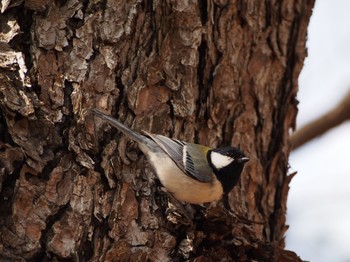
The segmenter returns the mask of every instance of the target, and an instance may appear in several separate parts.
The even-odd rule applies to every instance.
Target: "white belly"
[[[156,156],[157,153],[149,153],[149,159],[156,172],[158,177],[165,188],[178,200],[183,201],[194,204],[199,204],[216,201],[220,199],[223,193],[223,189],[220,182],[216,178],[214,174],[212,182],[200,182],[190,177],[183,173],[171,159],[165,154],[161,154],[161,159],[159,154]]]

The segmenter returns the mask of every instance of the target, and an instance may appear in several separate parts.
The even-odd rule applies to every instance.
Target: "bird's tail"
[[[98,116],[116,128],[127,136],[129,137],[140,144],[144,144],[148,139],[144,136],[132,130],[120,122],[116,119],[106,114],[95,108],[91,110],[91,111]]]

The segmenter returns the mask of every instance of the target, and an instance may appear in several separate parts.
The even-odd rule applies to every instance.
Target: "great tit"
[[[216,201],[220,199],[224,193],[228,193],[237,184],[243,169],[244,165],[249,159],[238,148],[232,147],[228,147],[212,149],[202,145],[184,142],[161,135],[151,134],[143,130],[144,136],[130,129],[114,118],[96,109],[92,109],[92,112],[116,128],[130,138],[138,143],[140,149],[148,158],[163,186],[178,200],[193,204],[201,204]]]

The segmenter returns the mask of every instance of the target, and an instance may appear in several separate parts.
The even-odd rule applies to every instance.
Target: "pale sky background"
[[[293,152],[290,157],[291,171],[297,171],[298,173],[291,182],[288,201],[287,222],[290,226],[286,236],[286,248],[294,251],[304,260],[315,262],[350,262],[350,120]],[[299,79],[299,89],[298,98],[300,102],[297,123],[299,127],[320,116],[336,105],[344,96],[350,88],[350,0],[316,0],[308,31],[308,57],[305,61],[305,65]]]

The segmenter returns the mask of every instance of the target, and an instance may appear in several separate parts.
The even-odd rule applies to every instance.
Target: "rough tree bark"
[[[256,1],[112,1],[60,1],[29,0],[24,1],[2,1],[1,29],[0,90],[0,260],[57,261],[63,259],[85,261],[180,261],[188,258],[198,261],[299,261],[293,252],[284,250],[285,219],[288,185],[292,177],[288,176],[289,130],[295,126],[297,81],[306,54],[305,45],[307,27],[314,0]],[[230,212],[221,205],[204,207],[185,206],[196,215],[192,227],[178,214],[170,210],[171,206],[144,157],[134,144],[90,114],[88,108],[99,107],[137,130],[144,130],[214,147],[228,145],[238,146],[251,158],[237,187],[224,199]]]

